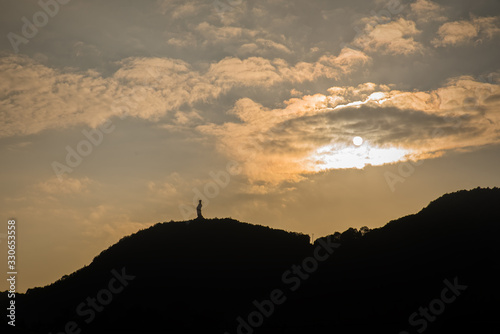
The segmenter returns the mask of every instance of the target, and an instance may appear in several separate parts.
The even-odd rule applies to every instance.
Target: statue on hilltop
[[[199,202],[196,208],[197,212],[197,219],[202,220],[200,219],[204,219],[204,217],[203,217],[201,212],[202,206],[202,200],[199,200]]]

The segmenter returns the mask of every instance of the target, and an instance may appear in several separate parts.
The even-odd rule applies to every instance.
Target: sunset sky
[[[90,263],[95,256],[124,236],[163,221],[195,218],[195,202],[202,198],[204,217],[230,217],[247,222],[308,234],[315,238],[352,227],[379,227],[390,220],[414,213],[442,194],[462,189],[500,186],[500,2],[488,0],[407,1],[365,0],[325,1],[169,0],[58,0],[27,1],[12,0],[0,2],[0,138],[1,170],[0,207],[5,226],[0,232],[2,261],[6,261],[6,221],[15,217],[18,227],[18,290],[46,285]],[[8,289],[3,279],[0,290]]]

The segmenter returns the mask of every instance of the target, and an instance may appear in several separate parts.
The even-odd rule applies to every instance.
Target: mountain
[[[500,333],[499,306],[500,294],[496,286],[499,263],[500,189],[477,189],[444,195],[419,212],[390,222],[381,228],[357,230],[353,228],[318,239],[312,245],[307,235],[238,222],[232,219],[213,219],[160,223],[125,238],[101,253],[87,266],[46,287],[31,289],[17,296],[17,331],[24,333],[243,333],[448,333],[467,332]],[[5,306],[6,293],[2,293],[0,297]]]

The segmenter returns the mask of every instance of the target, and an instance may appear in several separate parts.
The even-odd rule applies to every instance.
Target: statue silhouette
[[[197,219],[203,219],[203,217],[201,211],[202,205],[202,201],[200,200],[199,199],[199,203],[196,208],[197,212]]]

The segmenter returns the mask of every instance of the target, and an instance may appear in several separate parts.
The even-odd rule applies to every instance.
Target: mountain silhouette
[[[229,218],[160,223],[123,238],[93,259],[92,263],[48,286],[32,289],[16,296],[16,331],[22,333],[243,333],[457,333],[465,332],[500,333],[500,293],[497,288],[499,260],[500,189],[477,188],[444,195],[417,213],[392,221],[379,229],[350,229],[317,239],[312,245],[307,235],[239,222]],[[7,292],[0,295],[3,305],[7,302]]]

